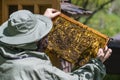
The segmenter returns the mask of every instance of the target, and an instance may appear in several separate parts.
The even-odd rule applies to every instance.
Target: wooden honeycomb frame
[[[109,37],[103,34],[92,28],[90,28],[90,27],[79,22],[74,20],[71,18],[63,14],[60,14],[60,15],[56,17],[53,21],[53,27],[51,31],[48,36],[49,40],[48,46],[47,49],[47,53],[57,54],[58,56],[63,58],[68,61],[74,64],[78,63],[81,67],[83,65],[91,59],[91,58],[96,57],[96,55],[98,51],[99,48],[104,48],[107,43],[108,43],[109,39]]]

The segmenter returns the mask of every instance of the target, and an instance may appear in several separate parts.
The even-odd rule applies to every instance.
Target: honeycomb
[[[56,17],[53,21],[53,27],[51,31],[48,35],[49,42],[48,43],[47,51],[46,51],[47,53],[56,54],[60,57],[61,57],[66,60],[72,63],[72,64],[81,66],[85,64],[92,58],[96,57],[97,53],[99,48],[104,48],[108,42],[109,38],[109,37],[88,26],[81,23],[61,13],[60,15]]]

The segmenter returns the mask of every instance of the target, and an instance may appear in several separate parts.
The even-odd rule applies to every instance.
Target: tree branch
[[[84,23],[84,24],[88,23],[88,22],[94,15],[96,13],[102,9],[105,7],[103,6],[107,6],[106,5],[113,2],[115,0],[111,0],[107,2],[102,4],[99,8],[94,11],[93,12],[88,18],[87,17]]]

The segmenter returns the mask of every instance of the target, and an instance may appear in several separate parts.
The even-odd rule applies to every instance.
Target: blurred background
[[[76,18],[75,19],[85,24],[89,25],[89,26],[94,28],[107,35],[111,37],[120,32],[120,26],[119,28],[120,22],[119,24],[120,16],[120,0],[71,0],[71,3],[77,6],[80,6],[78,7],[82,9],[80,10],[86,9],[84,10],[91,11],[91,13],[90,14],[86,14],[85,16],[85,14],[81,15]]]

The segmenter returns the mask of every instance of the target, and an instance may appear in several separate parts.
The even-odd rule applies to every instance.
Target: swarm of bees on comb
[[[66,60],[75,65],[77,65],[81,66],[85,64],[92,58],[96,57],[97,53],[99,48],[104,48],[108,42],[109,41],[109,37],[89,27],[88,26],[81,23],[61,13],[60,15],[56,17],[53,21],[53,27],[51,31],[48,35],[49,43],[48,41],[47,53],[56,54],[60,57],[61,57]]]

